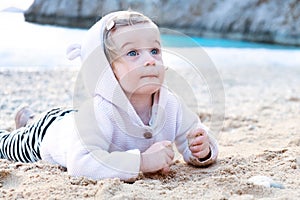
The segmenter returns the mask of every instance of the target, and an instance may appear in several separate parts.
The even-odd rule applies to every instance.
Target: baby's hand
[[[191,151],[193,156],[200,159],[207,157],[209,155],[210,151],[209,139],[207,134],[205,130],[201,128],[198,128],[198,129],[191,131],[187,136],[189,147]]]
[[[168,173],[169,171],[169,167],[172,163],[172,161],[174,157],[174,152],[172,148],[172,143],[169,141],[163,141],[155,143],[153,145],[149,147],[146,151],[141,154],[141,163],[140,170],[145,173],[150,172],[155,172],[161,169],[163,173]]]

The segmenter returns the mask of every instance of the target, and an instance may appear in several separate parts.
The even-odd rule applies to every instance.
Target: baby
[[[69,174],[73,176],[86,176],[94,179],[113,178],[119,178],[123,180],[134,180],[141,173],[155,172],[160,170],[164,173],[168,173],[174,157],[173,144],[174,143],[186,162],[196,166],[207,166],[216,161],[218,153],[218,147],[216,142],[202,123],[197,115],[189,110],[183,102],[168,90],[164,80],[166,69],[163,64],[159,29],[149,18],[137,12],[129,11],[118,11],[106,15],[89,30],[81,45],[73,45],[68,50],[69,59],[73,59],[79,56],[82,61],[82,67],[80,75],[85,87],[92,96],[77,103],[76,108],[70,109],[57,108],[47,112],[34,122],[9,133],[5,131],[0,131],[0,158],[24,162],[33,162],[41,159],[56,164],[66,167]],[[24,109],[19,115],[30,113]],[[82,92],[79,86],[74,92]]]

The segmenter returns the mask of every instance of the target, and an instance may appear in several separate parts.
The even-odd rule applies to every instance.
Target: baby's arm
[[[77,149],[69,152],[67,165],[68,173],[73,176],[84,176],[89,177],[94,179],[113,178],[119,178],[126,181],[133,181],[138,175],[140,171],[145,173],[150,172],[155,172],[162,169],[165,173],[169,171],[169,166],[172,162],[174,155],[173,149],[170,141],[164,141],[158,142],[149,147],[145,152],[141,153],[137,150],[132,150],[124,152],[119,152],[117,151],[109,153],[106,151],[99,148],[99,146],[94,146],[84,147],[79,141],[70,149]]]
[[[129,181],[133,180],[138,177],[140,166],[140,152],[137,150],[133,150],[124,152],[118,151],[112,152],[110,153],[96,146],[93,151],[91,146],[89,149],[84,148],[82,145],[77,143],[73,146],[77,148],[75,151],[68,153],[67,167],[68,173],[72,176],[83,176],[88,177],[94,179],[115,178],[119,178],[122,180]]]
[[[113,125],[104,112],[100,110],[94,111],[93,101],[84,103],[80,110],[75,115],[74,128],[71,132],[66,159],[66,166],[69,174],[73,176],[83,176],[95,179],[114,178],[119,178],[127,181],[136,178],[139,174],[140,169],[141,155],[139,150],[135,149],[127,151],[122,151],[113,141]],[[117,149],[115,150],[109,153],[109,149]],[[97,115],[94,115],[96,111]]]
[[[196,166],[207,166],[213,163],[217,160],[218,152],[218,146],[216,140],[210,135],[208,130],[201,122],[198,116],[194,112],[190,111],[188,107],[184,103],[180,103],[181,107],[178,109],[177,118],[177,131],[175,141],[177,148],[182,155],[185,161]]]

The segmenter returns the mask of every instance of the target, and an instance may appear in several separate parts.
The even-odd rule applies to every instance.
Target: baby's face
[[[163,82],[165,71],[162,60],[161,49],[160,34],[158,28],[152,24],[148,23],[144,24],[139,24],[121,27],[111,34],[111,39],[116,49],[115,49],[119,57],[112,61],[112,66],[114,73],[125,93],[130,94],[151,94],[159,90]]]

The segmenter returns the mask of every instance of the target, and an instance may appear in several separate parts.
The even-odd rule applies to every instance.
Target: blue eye
[[[137,51],[134,50],[129,52],[126,54],[129,56],[137,56],[138,55]]]
[[[153,55],[159,54],[159,49],[155,49],[157,48],[151,50],[151,54],[155,54]]]

